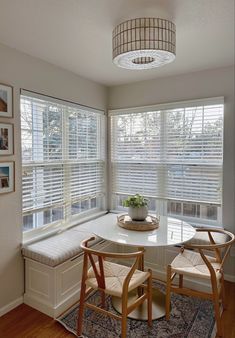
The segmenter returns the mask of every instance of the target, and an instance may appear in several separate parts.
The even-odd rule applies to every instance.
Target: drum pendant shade
[[[128,69],[148,69],[162,66],[173,61],[175,58],[176,44],[176,29],[174,23],[165,19],[155,18],[139,18],[126,21],[118,25],[113,31],[113,60],[114,64],[120,67]]]

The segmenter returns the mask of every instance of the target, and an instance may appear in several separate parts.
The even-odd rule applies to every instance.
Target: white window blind
[[[104,134],[105,120],[104,113],[44,96],[35,95],[25,90],[21,96],[21,133],[22,137],[23,193],[23,203],[24,231],[56,222],[69,223],[75,215],[87,213],[102,209],[105,193],[105,173]]]
[[[111,175],[113,208],[117,208],[121,198],[131,194],[140,193],[149,198],[210,204],[221,206],[222,199],[223,138],[223,98],[218,98],[202,101],[184,102],[180,108],[180,103],[172,104],[168,107],[164,105],[159,107],[148,109],[148,107],[134,109],[114,111],[110,111],[111,139]]]

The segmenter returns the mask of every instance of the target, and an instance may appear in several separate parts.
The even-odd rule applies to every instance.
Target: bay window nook
[[[152,269],[154,275],[163,280],[165,279],[165,267],[172,261],[179,251],[178,246],[191,239],[205,245],[209,240],[207,236],[195,235],[194,227],[222,227],[223,155],[223,110],[224,106],[222,97],[127,109],[109,111],[106,131],[106,118],[103,112],[22,90],[21,103],[23,193],[23,230],[26,243],[23,248],[26,272],[26,285],[24,299],[27,304],[53,317],[58,316],[79,298],[79,287],[82,276],[82,255],[79,243],[87,237],[97,235],[95,246],[97,250],[117,251],[122,253],[128,243],[142,243],[139,247],[145,248],[145,264]],[[137,193],[149,199],[149,213],[160,217],[159,227],[154,234],[140,234],[123,233],[116,224],[116,212],[124,213],[123,200]],[[196,284],[189,276],[184,282],[190,287],[208,291],[208,283]],[[164,302],[166,297],[162,294],[153,299],[153,308],[158,309],[160,304],[157,299],[161,299],[161,317],[165,314]],[[46,279],[51,286],[49,294],[43,287],[44,301],[40,295],[41,285],[46,285]],[[217,235],[216,240],[223,242],[226,236]],[[109,150],[107,155],[105,150],[106,145]],[[32,242],[39,237],[40,241]]]
[[[106,161],[105,140],[108,139],[109,155],[109,194],[111,198],[109,202],[109,210],[123,211],[122,201],[129,195],[140,193],[149,199],[149,210],[155,214],[176,216],[197,225],[222,225],[223,143],[223,98],[215,98],[120,110],[109,112],[108,137],[105,136],[105,116],[103,112],[22,90],[21,97],[21,108],[23,195],[23,230],[26,234],[37,234],[37,229],[64,227],[74,224],[84,217],[107,210],[106,189]]]

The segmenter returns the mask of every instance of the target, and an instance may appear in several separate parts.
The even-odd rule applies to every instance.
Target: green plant
[[[148,204],[148,199],[138,194],[133,195],[135,196],[130,196],[126,199],[123,202],[123,206],[128,207],[138,208],[149,205]]]

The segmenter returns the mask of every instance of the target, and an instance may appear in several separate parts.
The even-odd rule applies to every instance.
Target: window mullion
[[[158,179],[160,183],[159,186],[160,187],[158,199],[157,204],[157,213],[158,211],[158,207],[161,211],[162,216],[167,214],[167,200],[165,199],[167,194],[167,161],[166,163],[167,157],[167,112],[165,111],[161,111],[160,114],[160,159],[159,168],[157,171]]]
[[[63,184],[64,190],[63,188],[64,198],[64,221],[66,222],[70,219],[71,215],[71,197],[70,199],[71,193],[70,189],[71,171],[71,166],[69,163],[69,135],[68,131],[69,125],[69,114],[66,108],[63,108],[62,113],[62,148],[63,170],[63,180],[64,180]]]
[[[32,113],[32,159],[35,161],[44,161],[43,154],[43,117],[42,113],[38,113],[37,108],[33,101],[31,105]],[[42,189],[43,191],[43,169],[39,170],[33,170],[33,177],[34,175],[33,184],[33,189],[32,193],[34,196],[34,201],[36,208],[40,205],[40,201],[36,196],[38,192],[38,190]],[[33,223],[35,228],[43,224],[43,219],[44,215],[43,211],[33,215],[34,220]]]

